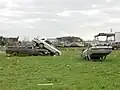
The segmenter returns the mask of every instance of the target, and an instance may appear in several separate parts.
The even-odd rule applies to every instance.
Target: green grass
[[[59,57],[49,57],[51,56],[43,57],[38,56],[36,57],[10,57],[10,59],[7,58],[4,54],[0,54],[0,90],[120,90],[120,51],[115,51],[111,54],[109,55],[105,61],[101,62],[99,62],[87,61],[80,58],[80,51],[71,49],[72,50],[63,51],[63,55]],[[46,84],[48,83],[52,83],[55,85],[51,86],[40,86],[36,84]]]

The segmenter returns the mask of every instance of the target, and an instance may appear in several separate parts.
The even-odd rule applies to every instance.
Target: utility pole
[[[112,32],[112,27],[110,30],[111,34]],[[112,42],[112,38],[111,36],[111,40]]]
[[[110,30],[111,34],[112,32],[112,27]]]

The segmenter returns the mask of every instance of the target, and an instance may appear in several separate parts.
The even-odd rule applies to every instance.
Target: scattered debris
[[[48,86],[55,85],[53,83],[50,83],[46,84],[36,84],[39,86]]]
[[[114,55],[114,57],[117,57],[117,55]]]
[[[69,67],[71,65],[66,65],[66,67]]]
[[[7,57],[8,61],[10,58],[11,57]]]

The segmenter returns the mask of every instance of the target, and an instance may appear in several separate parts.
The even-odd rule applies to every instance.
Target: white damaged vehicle
[[[105,59],[107,55],[109,55],[112,51],[112,46],[106,45],[90,45],[92,46],[88,46],[87,49],[84,50],[81,55],[84,59],[89,60],[94,59],[94,60],[98,59],[101,60]]]
[[[45,49],[47,49],[51,54],[52,55],[60,56],[62,54],[60,50],[59,50],[55,47],[47,42],[45,41],[47,40],[37,39],[39,38],[34,38],[33,41],[36,45],[37,44],[38,47]]]

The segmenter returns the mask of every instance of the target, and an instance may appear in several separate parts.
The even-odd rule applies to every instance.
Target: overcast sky
[[[114,32],[120,31],[120,0],[0,0],[0,35],[7,36],[7,37],[16,36],[20,36],[21,40],[25,36],[29,36],[29,38],[32,38],[36,36],[44,37],[48,37],[67,36],[78,36],[86,40],[89,39],[93,38],[94,35],[100,32],[109,32],[112,27]]]

